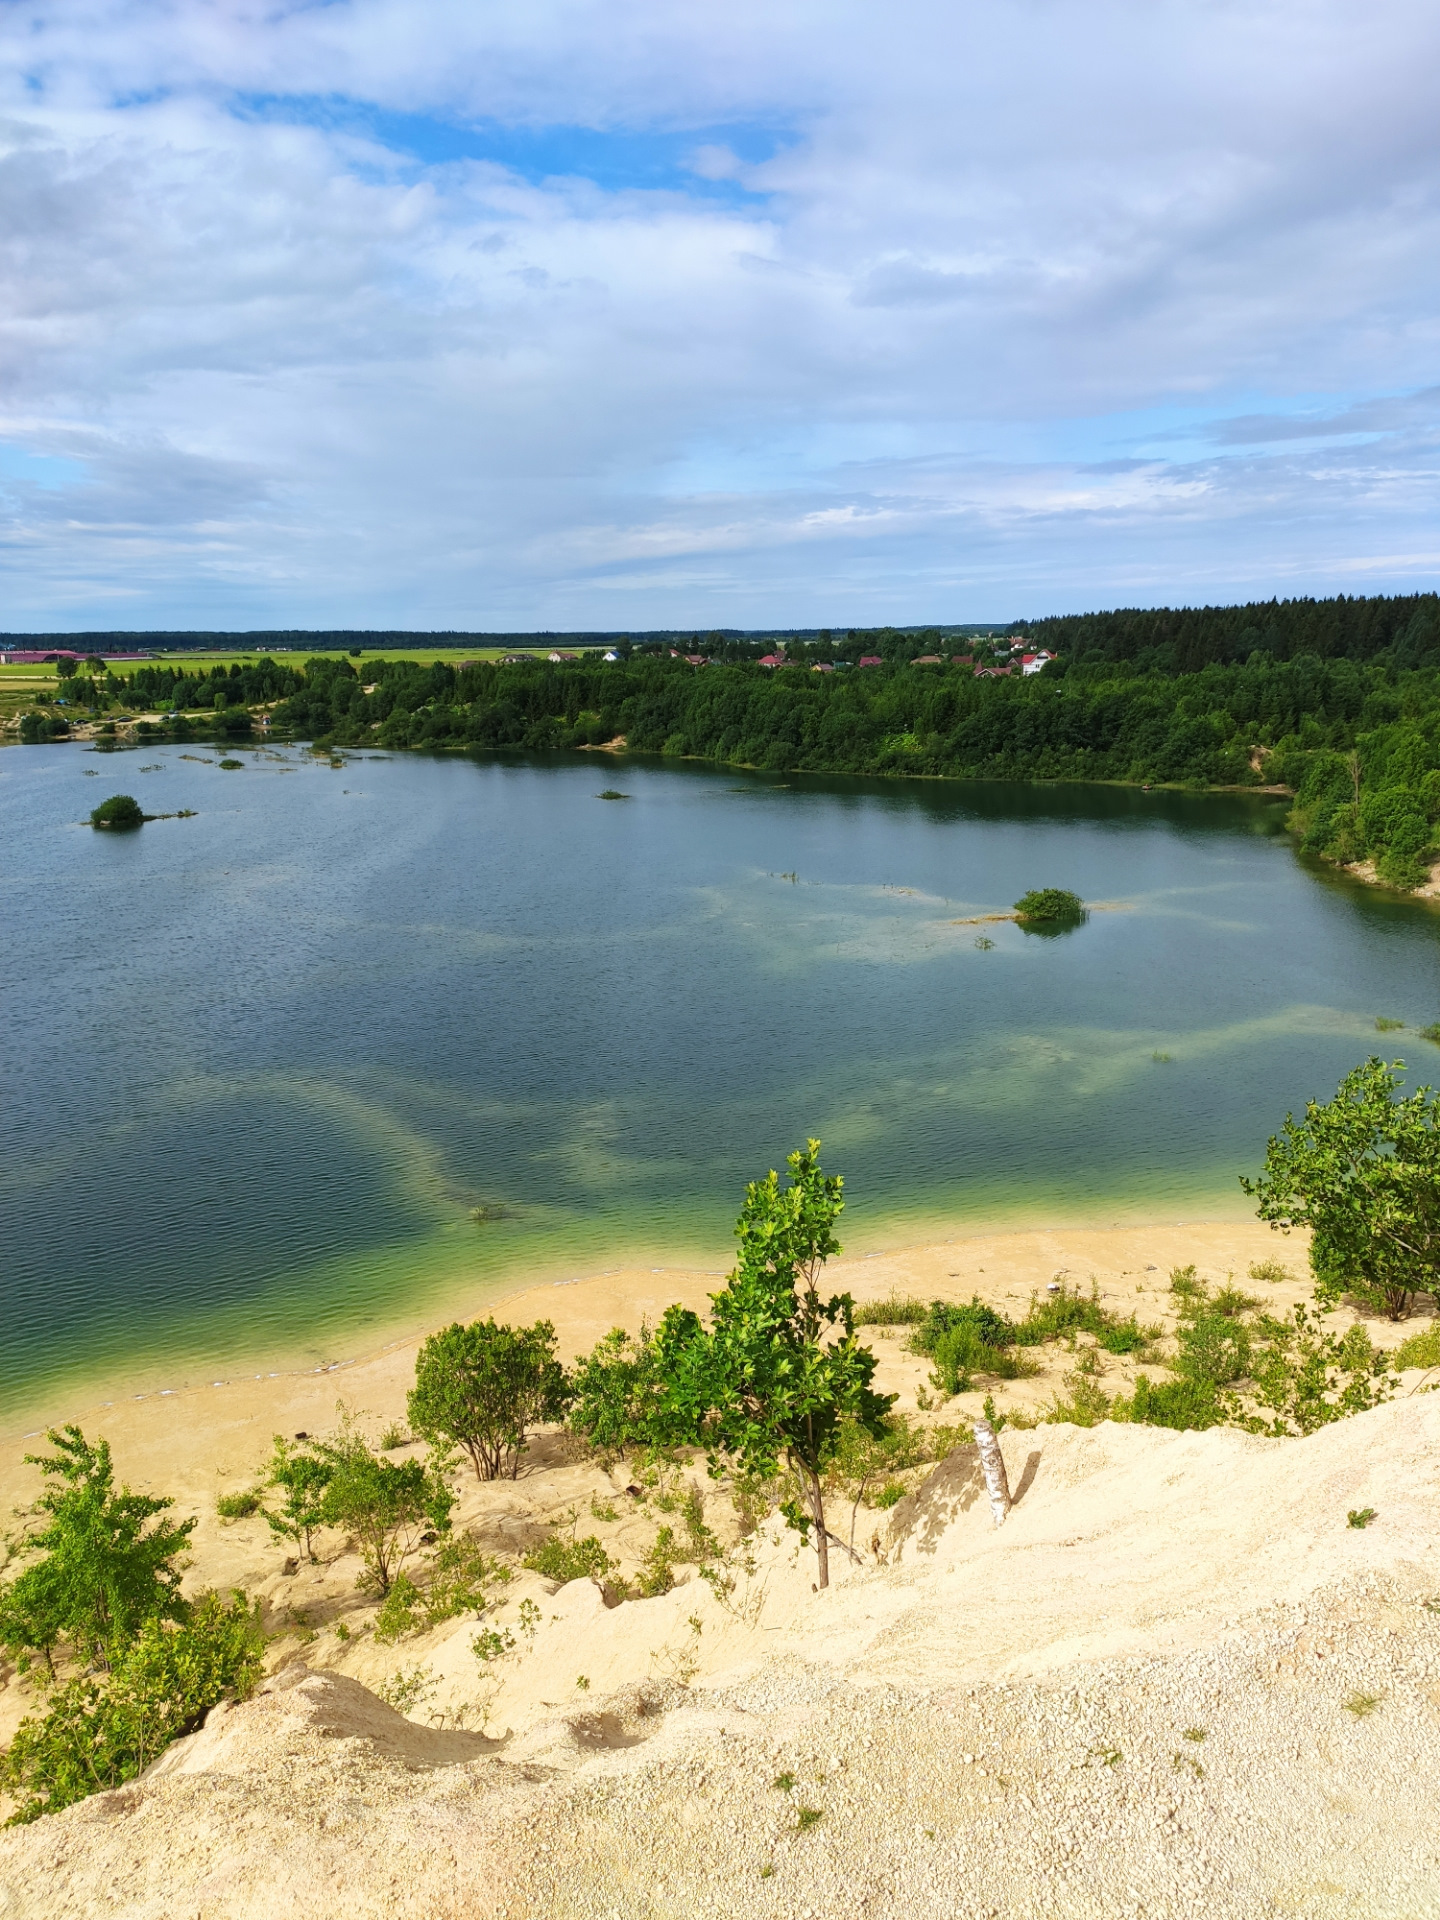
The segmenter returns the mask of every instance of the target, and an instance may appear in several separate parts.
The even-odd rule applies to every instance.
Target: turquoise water
[[[6,999],[0,1156],[5,1324],[0,1394],[11,1409],[95,1380],[175,1386],[244,1360],[318,1364],[545,1274],[592,1272],[633,1258],[724,1266],[743,1184],[812,1132],[847,1182],[846,1245],[859,1250],[988,1224],[1239,1215],[1239,1186],[1280,1119],[1373,1050],[1440,1063],[1414,1034],[1376,1035],[1377,1013],[1420,1024],[1436,1018],[1437,914],[1306,869],[1281,831],[1281,801],[1098,789],[770,778],[647,762],[358,756],[333,767],[300,751],[243,753],[243,771],[220,771],[213,750],[171,748],[108,756],[61,745],[0,753]],[[1011,924],[955,925],[1049,883],[1104,904],[1073,934],[1041,939]],[[77,824],[111,791],[134,791],[150,812],[198,811],[117,837]]]

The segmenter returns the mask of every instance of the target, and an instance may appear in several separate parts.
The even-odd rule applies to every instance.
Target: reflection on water
[[[245,1356],[328,1356],[543,1270],[587,1271],[651,1249],[723,1266],[742,1184],[812,1132],[847,1179],[849,1245],[879,1245],[933,1220],[1102,1219],[1241,1210],[1237,1182],[1281,1117],[1377,1047],[1376,1014],[1422,1024],[1436,1017],[1434,913],[1306,870],[1281,832],[1281,801],[1095,789],[764,778],[639,762],[623,766],[624,807],[598,800],[616,768],[579,760],[351,758],[335,769],[300,752],[246,754],[244,772],[221,772],[207,752],[98,756],[58,746],[0,754],[8,1003],[1,1168],[8,1338],[0,1382],[11,1403],[98,1367],[148,1380]],[[1072,888],[1092,905],[1087,923],[1054,940],[983,919],[1037,885]],[[112,789],[135,790],[149,811],[198,811],[118,839],[76,825]],[[1409,1034],[1388,1036],[1385,1052],[1429,1051]]]

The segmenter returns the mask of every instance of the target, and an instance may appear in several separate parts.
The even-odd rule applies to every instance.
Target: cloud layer
[[[1440,573],[1440,153],[1432,128],[1440,17],[1410,0],[1381,11],[1335,0],[1003,0],[995,6],[628,1],[331,0],[331,4],[52,0],[0,7],[0,539],[8,629],[197,624],[624,628],[989,618],[1098,605],[1434,586]]]

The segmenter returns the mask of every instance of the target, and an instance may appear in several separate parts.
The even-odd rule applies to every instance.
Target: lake
[[[1283,800],[1093,788],[774,777],[597,756],[469,759],[245,749],[235,772],[211,749],[154,748],[111,755],[55,745],[0,752],[6,1000],[0,1152],[6,1341],[0,1352],[0,1403],[11,1413],[101,1380],[138,1391],[255,1364],[320,1364],[547,1274],[584,1274],[638,1259],[725,1268],[743,1186],[812,1133],[848,1186],[842,1237],[851,1251],[995,1225],[1237,1216],[1270,1131],[1370,1052],[1404,1055],[1428,1075],[1440,1054],[1412,1033],[1376,1034],[1377,1014],[1423,1025],[1439,1015],[1436,911],[1306,867],[1282,831]],[[1073,933],[1042,938],[1011,923],[963,924],[1043,884],[1073,888],[1096,908]],[[175,818],[116,836],[80,824],[99,799],[120,790]]]

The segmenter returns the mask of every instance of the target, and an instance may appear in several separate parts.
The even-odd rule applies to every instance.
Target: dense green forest
[[[160,730],[166,737],[244,736],[258,707],[268,709],[271,736],[386,749],[565,750],[623,741],[630,752],[693,757],[761,769],[926,777],[1111,781],[1142,784],[1288,788],[1296,797],[1291,822],[1308,850],[1339,862],[1373,861],[1380,879],[1403,889],[1423,884],[1440,849],[1440,597],[1430,596],[1288,601],[1219,609],[1121,611],[1024,623],[1002,630],[851,630],[790,642],[783,665],[762,665],[759,641],[716,633],[684,644],[621,643],[609,659],[595,649],[568,660],[419,665],[412,660],[327,655],[186,673],[170,666],[63,681],[67,709],[101,715],[127,700],[169,713]],[[1055,655],[1036,673],[1021,672],[1021,655],[1045,650]]]

